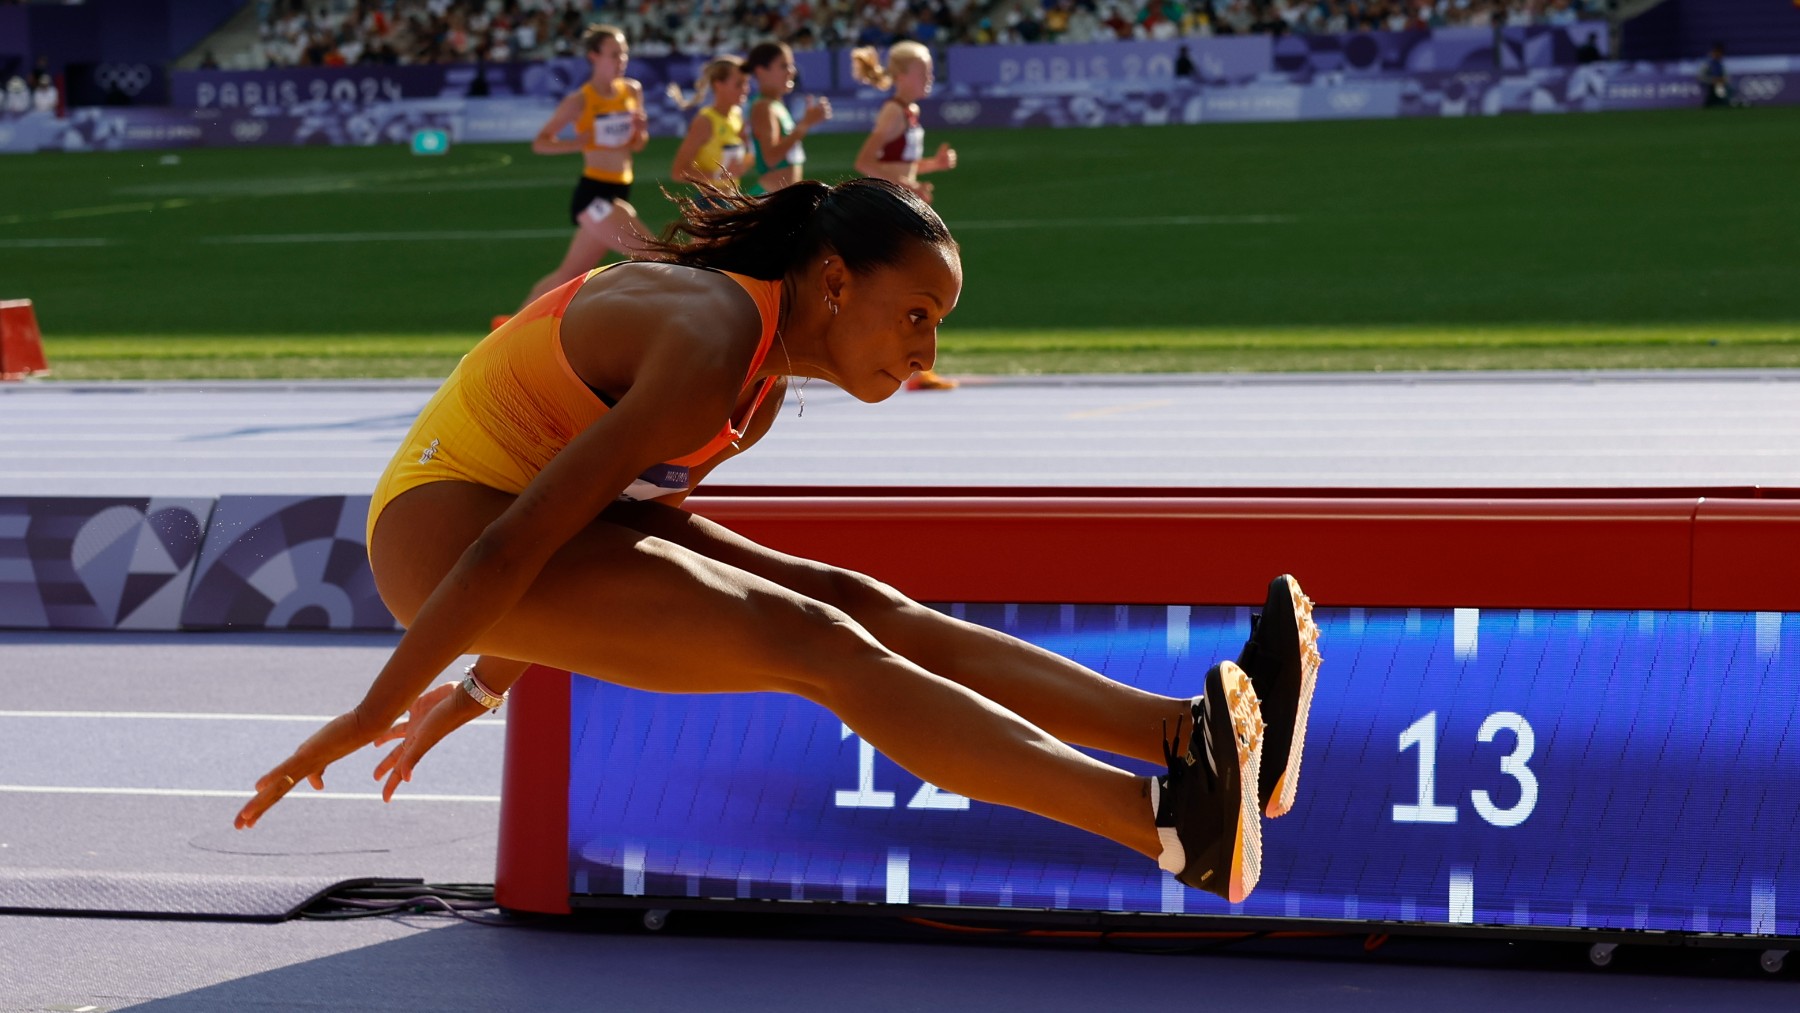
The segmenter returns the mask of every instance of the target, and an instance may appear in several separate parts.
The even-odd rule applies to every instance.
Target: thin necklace
[[[804,388],[811,377],[804,377],[795,389],[799,405],[797,417],[803,417],[805,404],[804,397]],[[788,375],[791,377],[795,375],[791,356],[786,348],[781,331],[777,330],[774,338],[781,347],[789,368]]]

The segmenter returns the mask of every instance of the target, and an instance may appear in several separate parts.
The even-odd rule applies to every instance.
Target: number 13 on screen
[[[1513,712],[1496,712],[1488,716],[1478,730],[1478,740],[1483,743],[1492,742],[1502,730],[1513,734],[1515,741],[1513,750],[1500,759],[1500,772],[1512,777],[1519,785],[1520,797],[1514,805],[1503,808],[1495,804],[1485,788],[1470,792],[1471,803],[1482,820],[1498,827],[1513,827],[1522,824],[1536,807],[1539,791],[1537,777],[1528,764],[1535,748],[1535,735],[1529,722],[1520,714]],[[1437,804],[1436,797],[1437,715],[1433,710],[1409,726],[1399,734],[1399,751],[1417,748],[1417,793],[1416,802],[1392,806],[1393,822],[1447,824],[1457,823],[1458,810],[1455,806]]]

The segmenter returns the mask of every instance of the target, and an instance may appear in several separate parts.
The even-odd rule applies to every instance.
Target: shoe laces
[[[1174,735],[1170,737],[1168,723],[1165,717],[1162,722],[1163,744],[1163,750],[1165,758],[1165,764],[1173,773],[1178,760],[1189,765],[1193,762],[1191,755],[1191,748],[1185,755],[1179,750],[1178,746],[1183,725],[1186,719],[1183,715],[1177,719]]]
[[[1167,719],[1163,719],[1163,747],[1166,765],[1173,774],[1177,770],[1177,762],[1187,766],[1198,765],[1191,740],[1185,753],[1179,749],[1180,736],[1186,717],[1178,717],[1173,738],[1169,734]],[[1209,723],[1203,717],[1194,721],[1202,746],[1209,786],[1216,785],[1218,774],[1212,746],[1212,734]],[[1200,697],[1200,706],[1203,710],[1210,705],[1207,696]]]

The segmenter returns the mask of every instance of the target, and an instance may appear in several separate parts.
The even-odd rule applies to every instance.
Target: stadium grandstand
[[[1445,27],[1503,27],[1568,24],[1605,14],[1605,0],[1044,0],[875,0],[602,0],[261,0],[258,35],[236,50],[212,54],[216,65],[228,68],[523,61],[573,54],[585,23],[602,18],[626,29],[640,55],[748,50],[756,41],[779,37],[799,49],[830,48],[913,39],[930,45],[1083,42],[1240,34],[1313,34],[1371,30],[1422,30]]]

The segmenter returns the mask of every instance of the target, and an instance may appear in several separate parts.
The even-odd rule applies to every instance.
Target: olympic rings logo
[[[1745,77],[1739,85],[1739,93],[1746,101],[1768,101],[1780,95],[1785,89],[1785,79],[1778,76]]]
[[[981,103],[974,101],[965,102],[946,102],[941,105],[939,111],[942,118],[947,124],[967,124],[973,122],[979,114],[981,109]]]
[[[1369,103],[1369,93],[1362,91],[1332,91],[1329,97],[1329,104],[1335,110],[1341,112],[1354,112],[1363,110]]]
[[[94,80],[99,87],[106,90],[116,90],[128,96],[135,96],[151,83],[153,75],[151,68],[144,64],[98,64],[94,72]]]
[[[231,132],[234,139],[243,142],[252,142],[260,139],[267,131],[267,123],[259,119],[236,120],[232,125]]]

